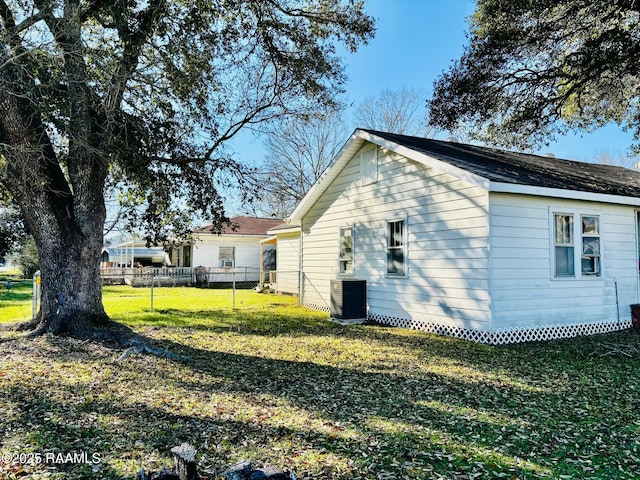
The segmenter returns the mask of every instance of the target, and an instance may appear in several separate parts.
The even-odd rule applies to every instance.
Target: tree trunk
[[[91,336],[91,332],[97,327],[105,326],[108,322],[108,318],[104,310],[102,300],[102,284],[99,271],[99,266],[102,243],[102,231],[98,229],[92,237],[70,233],[66,234],[61,238],[50,239],[39,247],[42,294],[41,308],[37,317],[38,323],[37,330],[54,334],[67,334],[75,336]]]
[[[106,214],[103,194],[107,168],[107,161],[100,156],[99,137],[90,133],[73,136],[69,141],[69,151],[63,164],[55,151],[40,117],[25,98],[0,89],[0,159],[4,158],[7,164],[3,182],[16,201],[36,243],[39,255],[42,285],[41,311],[26,327],[35,327],[35,333],[67,334],[85,337],[94,336],[95,328],[109,323],[103,307],[99,264],[101,256],[103,227]],[[91,124],[91,116],[85,115],[77,123]]]

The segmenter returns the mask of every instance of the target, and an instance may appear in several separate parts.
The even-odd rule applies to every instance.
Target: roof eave
[[[265,238],[261,240],[260,241],[259,243],[264,245],[265,244],[275,244],[277,241],[277,237],[276,235],[272,235],[270,236]]]
[[[581,200],[626,205],[640,206],[640,198],[620,195],[581,191],[492,181],[487,178],[397,143],[383,138],[369,131],[356,129],[325,171],[300,202],[290,217],[289,222],[301,224],[303,218],[362,146],[364,142],[368,142],[442,172],[447,173],[459,179],[464,180],[489,192],[511,193]]]
[[[586,201],[634,206],[640,206],[640,198],[620,195],[580,191],[518,184],[498,182],[490,182],[488,189],[490,192],[501,193],[509,193],[548,197]]]
[[[225,233],[203,232],[193,232],[194,236],[204,235],[208,236],[225,237],[267,237],[269,233]]]
[[[297,226],[292,226],[288,228],[281,228],[269,230],[268,234],[271,235],[288,234],[295,233],[299,234],[301,231],[301,227],[296,225]]]

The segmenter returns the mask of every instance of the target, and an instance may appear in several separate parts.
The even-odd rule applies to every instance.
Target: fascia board
[[[282,234],[300,233],[301,231],[301,227],[296,225],[297,226],[292,226],[288,228],[279,228],[275,230],[269,230],[267,234],[275,236]]]
[[[278,240],[276,235],[271,235],[273,236],[270,236],[259,241],[261,242],[258,243],[262,244],[273,243]]]
[[[571,190],[516,184],[497,182],[490,182],[489,191],[499,193],[510,193],[557,198],[616,204],[634,206],[640,206],[640,198],[608,194]]]

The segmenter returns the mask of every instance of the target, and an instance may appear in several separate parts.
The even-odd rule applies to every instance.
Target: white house
[[[329,311],[331,279],[354,278],[366,280],[368,319],[382,323],[413,328],[489,343],[504,343],[575,336],[628,328],[631,324],[630,305],[640,301],[638,234],[640,199],[640,173],[619,167],[584,163],[366,130],[356,130],[321,178],[298,205],[289,222],[302,228],[298,260],[302,271],[302,300],[305,305]]]
[[[223,267],[248,268],[255,271],[257,281],[257,273],[260,269],[260,242],[268,237],[268,230],[283,223],[281,219],[246,217],[239,216],[230,219],[231,226],[227,226],[219,233],[212,231],[211,225],[197,229],[193,232],[194,241],[190,248],[190,258],[191,266],[198,267],[216,268]]]

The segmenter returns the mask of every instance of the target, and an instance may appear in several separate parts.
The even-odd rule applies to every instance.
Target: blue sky
[[[466,43],[467,19],[475,10],[475,3],[470,0],[365,0],[366,11],[377,20],[377,33],[373,40],[354,54],[344,56],[348,81],[345,87],[347,100],[356,105],[368,96],[377,96],[383,89],[399,90],[403,87],[424,89],[430,94],[434,81],[455,59],[459,58]],[[593,160],[599,153],[607,153],[615,157],[627,154],[633,135],[621,131],[619,127],[611,125],[592,133],[569,135],[559,139],[537,153],[553,153],[556,157],[586,161]],[[263,157],[262,142],[243,135],[231,145],[241,161],[253,162]],[[351,118],[346,118],[347,124],[352,125]],[[353,113],[348,110],[345,115],[349,116]]]
[[[366,10],[378,20],[378,30],[375,39],[355,54],[345,58],[349,79],[347,90],[348,98],[357,103],[368,95],[377,95],[385,88],[400,89],[404,86],[426,89],[430,94],[434,80],[454,61],[461,56],[466,41],[467,19],[475,11],[475,1],[466,0],[366,0]],[[626,154],[632,141],[632,135],[621,131],[619,127],[612,124],[593,133],[572,135],[561,138],[539,153],[553,152],[556,157],[590,161],[599,153],[606,152],[615,156]]]

